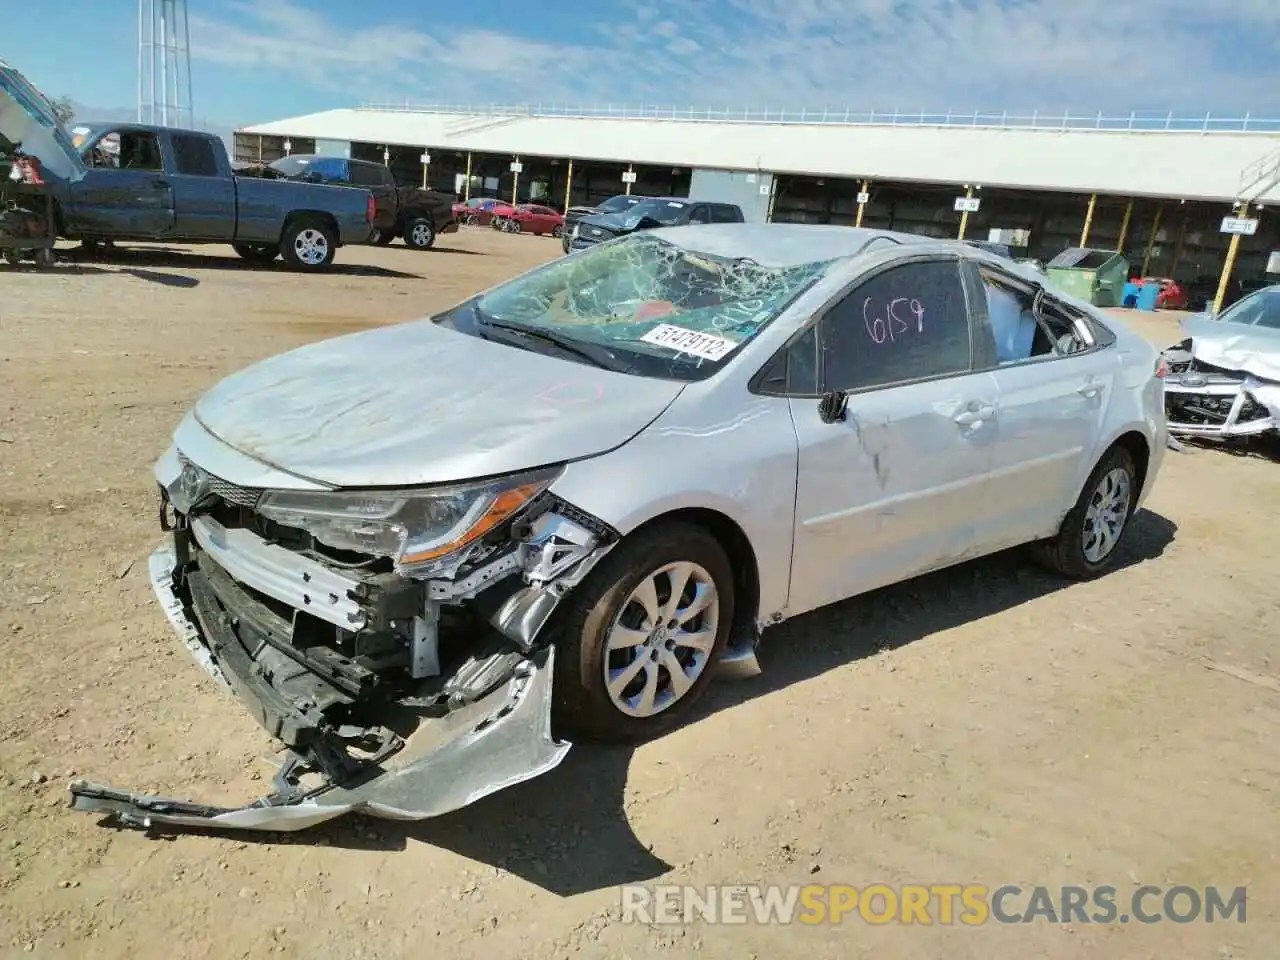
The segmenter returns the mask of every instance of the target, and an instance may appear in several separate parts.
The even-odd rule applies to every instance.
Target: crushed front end
[[[441,490],[293,493],[238,486],[213,476],[172,448],[155,468],[160,485],[161,521],[170,538],[150,559],[156,597],[185,645],[210,675],[238,697],[265,729],[289,748],[269,795],[238,808],[211,807],[78,781],[70,785],[74,810],[109,814],[132,826],[172,825],[285,831],[302,829],[351,811],[398,819],[435,817],[554,768],[569,749],[551,731],[553,649],[543,631],[556,606],[616,543],[616,532],[547,492],[556,470]]]
[[[1256,436],[1280,431],[1280,383],[1259,377],[1245,369],[1234,369],[1209,362],[1198,353],[1196,341],[1189,339],[1164,351],[1164,357],[1170,371],[1165,381],[1166,414],[1170,433],[1182,437],[1195,437],[1221,441]]]

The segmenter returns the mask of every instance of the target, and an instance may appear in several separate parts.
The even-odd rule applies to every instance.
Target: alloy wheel
[[[714,579],[708,571],[696,563],[680,562],[666,565],[648,574],[627,596],[605,636],[604,678],[610,701],[623,714],[640,719],[662,713],[684,697],[707,666],[718,635],[720,602]]]
[[[1113,551],[1119,540],[1128,519],[1131,496],[1131,479],[1128,471],[1120,467],[1116,467],[1105,474],[1096,486],[1086,509],[1084,521],[1083,552],[1087,561],[1092,564],[1099,564]]]

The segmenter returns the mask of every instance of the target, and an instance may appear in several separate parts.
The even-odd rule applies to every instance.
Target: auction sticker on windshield
[[[641,337],[641,341],[713,361],[720,360],[737,346],[735,342],[716,336],[669,324],[660,324]]]

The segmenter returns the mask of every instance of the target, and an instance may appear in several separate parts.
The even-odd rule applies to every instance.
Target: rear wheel
[[[555,716],[557,725],[578,736],[609,742],[635,742],[663,732],[682,722],[711,679],[711,668],[727,642],[734,613],[734,582],[729,561],[717,540],[702,527],[674,522],[657,525],[619,544],[572,594],[557,634],[559,647],[555,661]]]
[[[1134,511],[1138,492],[1137,471],[1132,455],[1124,447],[1112,448],[1100,461],[1086,482],[1076,504],[1066,516],[1056,537],[1036,545],[1036,551],[1041,562],[1063,575],[1078,580],[1094,579],[1112,567]]]
[[[396,231],[394,225],[383,228],[374,227],[370,237],[369,242],[374,245],[383,246],[390,245],[394,240],[396,236]]]
[[[552,237],[558,239],[562,238],[564,233],[563,224],[558,224],[553,227],[551,233]]]
[[[279,254],[279,248],[266,244],[234,244],[233,248],[240,257],[252,263],[265,264],[273,262]]]
[[[294,268],[308,272],[320,272],[328,269],[336,256],[337,239],[332,228],[321,221],[310,219],[300,219],[286,225],[279,250],[286,263]]]
[[[430,249],[434,245],[436,238],[436,231],[430,218],[425,216],[416,216],[407,222],[404,235],[406,245],[412,249],[421,251]]]

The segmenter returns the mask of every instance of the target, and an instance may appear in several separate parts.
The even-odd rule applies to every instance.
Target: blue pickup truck
[[[70,132],[57,122],[51,102],[14,69],[0,60],[0,156],[21,154],[37,158],[53,202],[58,235],[91,244],[106,241],[135,241],[231,244],[243,258],[267,264],[278,256],[295,269],[316,272],[329,268],[340,245],[367,243],[373,228],[375,202],[371,191],[362,188],[235,177],[222,139],[208,133],[138,124],[75,124]]]

